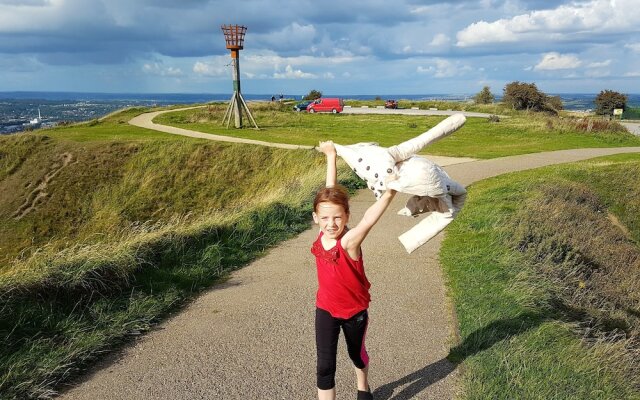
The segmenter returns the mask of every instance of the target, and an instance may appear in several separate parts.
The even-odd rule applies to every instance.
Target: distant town
[[[140,101],[121,101],[117,100],[107,101],[75,101],[35,100],[0,100],[0,134],[5,134],[40,128],[51,127],[63,123],[71,123],[89,120],[103,116],[118,109],[135,106],[156,106],[156,102]],[[41,116],[36,123],[39,115]]]

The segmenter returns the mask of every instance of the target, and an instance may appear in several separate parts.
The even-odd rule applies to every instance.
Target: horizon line
[[[112,92],[90,91],[63,91],[53,90],[49,91],[15,90],[6,91],[0,90],[0,93],[49,93],[72,94],[98,94],[121,95],[227,95],[231,96],[233,93],[223,92],[142,92]],[[345,94],[329,93],[333,96],[381,96],[408,95],[412,96],[429,95],[475,95],[476,93],[469,93],[459,92],[457,93],[392,93],[383,94],[377,93],[373,94],[361,93],[349,93]],[[587,95],[596,94],[600,92],[547,92],[550,94],[578,94]],[[242,93],[246,95],[259,96],[272,96],[274,93]],[[640,95],[640,93],[623,93],[629,95]],[[290,93],[287,95],[295,95]]]

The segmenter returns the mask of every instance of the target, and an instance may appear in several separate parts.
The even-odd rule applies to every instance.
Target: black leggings
[[[344,333],[349,355],[356,368],[363,369],[368,365],[369,361],[365,346],[365,338],[368,322],[368,314],[366,309],[348,319],[333,318],[329,312],[316,307],[316,318],[315,322],[316,334],[317,362],[317,387],[322,390],[332,389],[335,385],[336,360],[338,340],[341,326]]]

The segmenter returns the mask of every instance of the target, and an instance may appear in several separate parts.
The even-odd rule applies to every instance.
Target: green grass
[[[115,113],[101,120],[0,138],[0,311],[0,399],[45,396],[104,352],[141,333],[203,289],[224,279],[227,273],[262,255],[269,247],[310,226],[310,200],[316,188],[324,183],[324,158],[315,151],[297,151],[205,141],[138,128],[126,123],[134,116],[152,109],[137,108]],[[522,351],[527,351],[533,342],[557,349],[557,359],[578,352],[588,360],[618,352],[585,353],[567,325],[551,321],[523,300],[526,296],[502,282],[511,276],[503,266],[493,264],[497,237],[489,228],[495,221],[474,221],[471,226],[492,233],[481,240],[469,238],[467,250],[458,266],[481,265],[484,273],[495,280],[466,282],[466,271],[452,285],[461,284],[472,306],[485,307],[477,314],[460,313],[464,341],[451,355],[471,365],[481,356],[511,344],[511,337],[528,338]],[[255,106],[261,131],[222,129],[216,123],[225,107],[215,103],[201,110],[173,113],[162,116],[181,126],[197,125],[219,134],[233,133],[255,139],[307,144],[330,138],[342,143],[376,141],[383,145],[395,144],[423,132],[442,119],[437,117],[314,115],[289,113],[289,105],[277,103]],[[429,148],[429,152],[485,158],[544,149],[638,145],[638,139],[616,131],[616,125],[598,125],[587,133],[576,121],[515,115],[496,124],[472,117],[461,131]],[[621,189],[623,174],[615,180],[616,191],[610,188],[614,165],[596,178],[572,168],[576,177],[598,185],[609,208],[637,238],[638,197]],[[593,383],[575,392],[583,394],[609,380],[624,395],[626,390],[607,369],[592,370],[588,362],[571,379],[594,375]],[[523,187],[499,188],[497,198],[514,199],[497,208],[514,213],[523,201]],[[576,365],[542,355],[534,359],[541,377],[548,371],[571,369]],[[341,180],[353,187],[359,185],[345,165],[341,165]],[[530,365],[527,358],[513,360],[518,370]],[[508,264],[514,254],[498,255],[497,260]],[[500,374],[488,377],[509,387]],[[476,385],[483,386],[486,378],[480,374]],[[506,296],[480,296],[488,291]],[[534,334],[538,328],[554,334]],[[538,393],[551,393],[551,384]],[[457,219],[452,227],[464,227]],[[466,208],[461,217],[472,214]],[[523,303],[513,309],[504,306]],[[493,218],[491,211],[482,218]]]
[[[324,158],[314,150],[298,151],[197,140],[147,131],[118,122],[120,114],[103,121],[0,138],[0,237],[2,245],[0,273],[0,399],[45,396],[103,353],[145,330],[201,290],[225,278],[227,273],[262,255],[270,247],[310,226],[310,202],[315,191],[324,181]],[[19,219],[15,214],[37,192],[47,193]],[[348,168],[341,166],[341,179],[348,182],[353,178]],[[131,110],[125,119],[140,111]],[[45,181],[46,189],[37,189]]]
[[[153,120],[157,123],[203,132],[273,142],[306,145],[317,145],[318,141],[331,140],[343,144],[363,142],[375,142],[387,147],[412,138],[429,129],[445,118],[430,116],[339,114],[324,114],[294,113],[287,104],[255,103],[250,106],[261,130],[226,128],[221,124],[225,106],[221,104],[208,106],[202,109],[172,112],[158,116]],[[491,158],[537,152],[576,148],[601,147],[640,146],[640,139],[626,132],[621,126],[612,123],[591,125],[583,124],[580,119],[552,117],[537,114],[517,113],[496,123],[492,123],[483,118],[468,118],[465,126],[450,136],[424,149],[424,154],[481,158]]]
[[[452,349],[449,358],[464,365],[463,384],[464,399],[503,399],[520,398],[543,399],[581,399],[640,398],[637,360],[640,301],[640,259],[638,215],[640,182],[629,178],[640,173],[640,155],[622,155],[579,163],[505,175],[471,185],[465,209],[449,227],[440,255],[455,306],[460,332],[460,343]],[[622,264],[619,258],[608,259],[608,253],[636,261]],[[621,225],[615,225],[607,219],[607,212],[617,216]]]

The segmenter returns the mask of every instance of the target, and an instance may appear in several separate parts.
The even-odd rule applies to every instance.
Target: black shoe
[[[373,400],[373,396],[371,392],[369,391],[362,391],[358,390],[357,396],[357,400]]]

